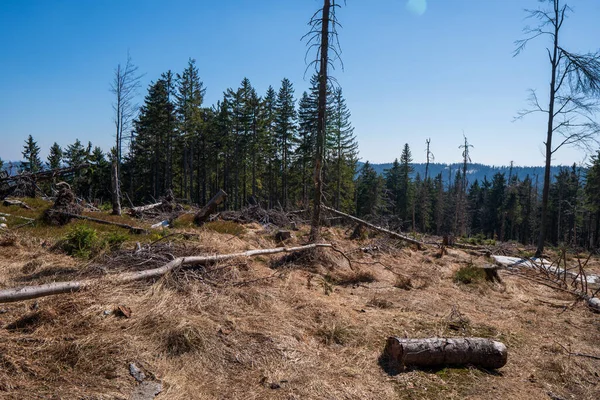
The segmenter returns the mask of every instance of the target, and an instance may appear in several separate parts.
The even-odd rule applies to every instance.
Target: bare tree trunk
[[[315,188],[312,220],[311,223],[310,240],[314,242],[318,241],[320,237],[321,213],[321,208],[323,189],[322,167],[324,153],[326,121],[327,93],[328,73],[327,69],[328,65],[330,12],[331,3],[330,0],[325,0],[322,11],[321,30],[320,59],[319,80],[318,103],[318,112],[314,180]]]
[[[120,216],[122,212],[121,210],[120,197],[120,187],[118,175],[118,162],[116,158],[112,162],[112,173],[111,177],[112,177],[111,181],[112,187],[112,214]]]
[[[390,364],[401,369],[408,366],[427,367],[432,367],[448,365],[455,365],[459,366],[472,365],[492,369],[502,368],[507,363],[507,348],[503,343],[483,338],[441,338],[407,339],[395,337],[389,337],[384,352]]]
[[[552,139],[554,128],[554,111],[556,92],[556,79],[558,63],[557,61],[558,53],[558,43],[559,25],[555,25],[554,38],[553,55],[551,60],[552,66],[550,89],[550,96],[548,114],[548,118],[547,137],[545,145],[545,161],[544,182],[542,198],[542,209],[540,229],[535,257],[541,257],[544,249],[546,233],[547,215],[549,195],[552,151]]]

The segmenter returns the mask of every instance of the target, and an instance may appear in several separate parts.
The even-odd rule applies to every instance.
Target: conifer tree
[[[54,142],[52,146],[50,148],[48,158],[47,157],[49,168],[53,169],[60,168],[63,157],[63,152],[62,148],[57,144],[59,143]]]
[[[36,142],[31,135],[29,135],[23,147],[22,155],[24,159],[23,167],[25,171],[34,173],[40,171],[42,168],[42,163],[40,157],[39,158],[40,149]]]
[[[353,192],[353,181],[356,168],[358,149],[358,145],[350,119],[351,114],[346,104],[341,87],[333,89],[328,122],[329,130],[327,139],[329,173],[332,177],[326,180],[331,183],[333,195],[333,205],[336,209],[346,211],[351,211],[353,205],[349,202],[343,200],[350,198],[349,194]]]
[[[297,130],[296,124],[297,118],[297,113],[295,108],[294,91],[292,83],[286,78],[284,78],[276,100],[275,117],[275,132],[278,150],[278,161],[280,166],[281,176],[281,202],[284,208],[288,208],[289,180],[289,171],[290,157],[293,147],[297,142],[297,138],[296,134]]]

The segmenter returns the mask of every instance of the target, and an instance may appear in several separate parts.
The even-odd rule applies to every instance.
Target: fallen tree
[[[418,249],[424,248],[424,243],[419,241],[392,231],[372,224],[361,219],[326,206],[322,206],[322,208],[333,213],[343,217],[347,218],[365,226],[369,228],[386,234],[400,240],[416,245]]]
[[[55,213],[66,217],[79,219],[93,222],[101,224],[117,226],[122,228],[129,229],[131,232],[139,234],[143,233],[147,233],[147,230],[143,228],[121,223],[109,221],[91,217],[80,215],[59,211],[54,210],[49,212],[51,214]]]
[[[303,251],[320,247],[332,248],[332,244],[320,243],[289,248],[283,247],[267,249],[261,249],[223,255],[201,256],[179,257],[160,267],[142,271],[122,273],[98,279],[90,279],[77,281],[57,282],[47,284],[4,289],[0,291],[0,303],[4,303],[20,301],[54,295],[59,294],[76,292],[103,283],[114,285],[124,284],[136,281],[158,278],[168,273],[181,267],[190,267],[232,259],[240,257],[248,257],[281,253],[289,253]]]
[[[585,273],[585,268],[591,258],[591,254],[583,264],[579,261],[578,267],[570,268],[566,265],[566,258],[562,267],[560,265],[560,261],[564,256],[563,254],[556,263],[540,258],[524,258],[493,255],[492,257],[497,265],[517,276],[533,281],[551,288],[569,293],[585,301],[590,309],[595,312],[600,312],[600,298],[596,297],[600,292],[600,276]],[[517,272],[521,268],[537,273],[535,277],[530,277]],[[596,285],[595,289],[587,285]]]
[[[439,338],[407,339],[395,337],[389,337],[385,346],[384,353],[390,365],[401,370],[408,366],[423,367],[435,367],[447,365],[461,366],[470,365],[491,369],[497,369],[503,367],[507,361],[507,348],[503,343],[483,338]]]

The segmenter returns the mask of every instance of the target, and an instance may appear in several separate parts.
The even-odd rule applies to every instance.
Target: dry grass
[[[144,282],[118,287],[101,286],[86,292],[0,305],[0,398],[21,399],[58,396],[65,398],[127,399],[136,384],[127,369],[133,361],[149,376],[164,383],[164,391],[157,399],[495,399],[544,399],[550,391],[561,398],[599,399],[597,361],[568,355],[555,341],[575,351],[600,355],[600,322],[581,303],[565,311],[535,300],[570,301],[570,296],[501,272],[505,287],[482,282],[477,285],[456,285],[454,272],[471,261],[471,255],[452,249],[440,259],[433,259],[434,252],[419,252],[407,248],[366,254],[354,251],[358,243],[346,240],[342,229],[327,228],[327,236],[355,260],[365,263],[353,271],[343,258],[330,253],[327,258],[291,258],[274,268],[283,257],[273,256],[225,263],[167,276],[156,282]],[[20,232],[5,246],[0,247],[0,283],[1,287],[66,279],[87,273],[95,264],[105,266],[108,272],[149,268],[169,259],[165,254],[181,255],[226,253],[254,248],[276,247],[270,235],[259,226],[248,225],[242,238],[205,229],[196,230],[194,238],[168,237],[134,257],[129,238],[120,249],[88,263],[50,250],[34,229]],[[497,373],[468,369],[413,370],[389,377],[377,362],[388,335],[415,337],[444,336],[482,336],[502,340],[509,348],[509,363]],[[111,312],[118,305],[125,305],[132,310],[130,319]],[[305,228],[293,240],[296,245],[305,239]],[[472,259],[474,265],[484,264],[484,259]],[[399,282],[399,272],[411,282]],[[590,269],[600,267],[596,259]]]

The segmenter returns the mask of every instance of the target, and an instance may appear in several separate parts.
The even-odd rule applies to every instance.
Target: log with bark
[[[227,196],[226,192],[220,189],[218,193],[195,215],[194,220],[195,225],[201,225],[205,223],[209,219],[210,215],[215,213],[217,209],[218,205],[219,205],[225,200]]]
[[[64,212],[60,211],[52,210],[51,213],[56,213],[70,218],[74,218],[78,219],[85,220],[101,224],[117,226],[122,228],[129,229],[132,233],[140,234],[147,233],[146,229],[139,227],[132,226],[127,224],[109,221],[91,217]]]
[[[462,366],[471,365],[488,369],[499,369],[507,363],[507,348],[503,343],[485,338],[439,338],[407,339],[396,337],[389,337],[384,350],[384,355],[391,367],[401,370],[410,366],[431,368],[449,365],[454,366]]]
[[[343,217],[347,218],[365,226],[369,228],[386,234],[397,239],[416,245],[418,249],[424,248],[424,243],[406,236],[400,234],[381,227],[377,226],[353,216],[347,214],[326,206],[322,206],[322,208],[333,213]]]
[[[201,256],[179,257],[160,267],[148,270],[122,273],[108,276],[98,279],[90,279],[77,281],[57,282],[40,285],[19,287],[0,290],[0,303],[4,303],[20,301],[59,294],[76,292],[103,283],[114,285],[124,284],[137,281],[158,278],[168,273],[181,267],[191,267],[242,257],[248,257],[281,253],[290,253],[308,250],[318,248],[332,248],[332,244],[321,243],[288,248],[284,247],[265,249],[261,249],[223,255]]]

